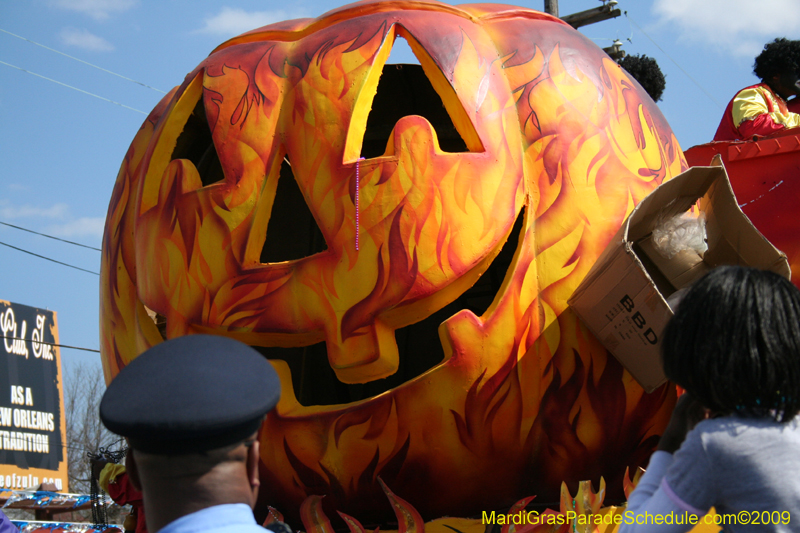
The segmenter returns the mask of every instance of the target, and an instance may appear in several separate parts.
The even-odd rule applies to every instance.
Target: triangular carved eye
[[[224,180],[225,176],[214,144],[205,111],[203,98],[199,98],[181,133],[178,137],[176,144],[171,156],[171,160],[186,159],[192,162],[196,167],[203,186],[207,186]]]
[[[287,156],[283,159],[267,228],[266,237],[260,255],[260,263],[276,263],[304,258],[326,250],[326,241],[311,212],[293,174],[291,163]]]
[[[416,115],[424,117],[433,127],[438,139],[440,149],[445,152],[483,152],[483,147],[474,126],[452,86],[426,51],[401,25],[395,25],[389,32],[376,58],[373,69],[359,95],[347,135],[344,159],[345,163],[354,161],[360,157],[371,158],[385,155],[391,133],[397,121],[406,116]],[[421,64],[386,64],[389,54],[406,43]]]

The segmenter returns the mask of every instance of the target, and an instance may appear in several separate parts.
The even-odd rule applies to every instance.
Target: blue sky
[[[0,10],[0,61],[29,72],[0,63],[0,221],[99,248],[110,194],[123,156],[146,114],[163,95],[157,91],[97,69],[14,36],[20,36],[165,92],[174,87],[219,43],[241,32],[280,20],[317,16],[342,4],[327,0],[283,2],[246,0],[223,2],[176,0],[2,0]],[[756,4],[749,0],[619,0],[619,7],[629,15],[580,29],[603,48],[619,38],[628,54],[645,54],[656,59],[666,75],[667,87],[659,105],[684,149],[711,140],[726,104],[739,88],[758,82],[751,72],[752,61],[765,42],[779,36],[800,39],[800,11],[795,0],[762,0]],[[57,311],[62,344],[98,349],[98,277],[0,245],[0,299]],[[98,273],[100,253],[0,225],[0,242]],[[64,348],[62,355],[66,371],[78,362],[99,362],[99,355]],[[599,0],[560,0],[561,16],[600,6]],[[31,72],[127,106],[121,106],[37,77]],[[542,10],[543,0],[524,0],[519,5]]]

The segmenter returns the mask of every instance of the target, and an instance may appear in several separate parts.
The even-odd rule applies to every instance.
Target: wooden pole
[[[544,0],[544,12],[550,14],[556,17],[560,17],[559,16],[558,0]]]
[[[601,7],[595,8],[561,17],[561,19],[569,24],[574,28],[578,28],[587,25],[592,24],[617,17],[621,15],[621,10],[615,7],[618,1],[613,0],[607,3],[604,3]]]

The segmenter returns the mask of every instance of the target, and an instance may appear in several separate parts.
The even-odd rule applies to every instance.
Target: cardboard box
[[[644,388],[649,393],[666,381],[660,359],[660,337],[664,327],[673,314],[666,299],[680,289],[687,286],[714,267],[727,264],[748,266],[774,271],[788,278],[791,274],[786,256],[766,240],[739,208],[724,168],[717,156],[712,167],[694,167],[662,184],[636,206],[568,302],[583,322]],[[694,205],[705,215],[708,249],[702,256],[692,251],[682,251],[669,260],[658,252],[652,242],[652,231],[660,221],[690,210]]]

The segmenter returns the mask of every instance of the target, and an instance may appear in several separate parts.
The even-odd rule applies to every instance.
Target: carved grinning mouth
[[[328,361],[325,342],[304,347],[286,348],[253,346],[269,359],[280,359],[286,361],[291,370],[294,392],[300,404],[305,406],[346,404],[370,398],[395,388],[419,376],[443,361],[444,353],[438,332],[440,324],[461,310],[470,310],[477,316],[481,316],[493,301],[511,264],[523,224],[523,215],[520,214],[508,239],[490,266],[473,286],[454,301],[421,321],[395,331],[400,363],[396,373],[386,378],[362,384],[346,384],[339,381]]]
[[[512,260],[522,226],[521,213],[501,252],[474,285],[454,301],[421,321],[395,331],[400,363],[398,371],[389,377],[362,384],[346,384],[339,381],[329,363],[325,342],[299,347],[276,347],[252,346],[269,359],[286,361],[290,369],[295,396],[302,406],[347,404],[370,398],[397,387],[424,373],[443,361],[444,353],[438,332],[440,324],[461,310],[469,310],[479,316],[485,312],[498,292]],[[440,97],[419,64],[384,65],[366,125],[360,152],[362,157],[371,158],[383,155],[395,124],[404,117],[415,115],[424,117],[434,127],[442,152],[468,152],[467,144],[456,128]],[[326,250],[326,243],[292,172],[292,165],[287,156],[282,163],[268,228],[260,256],[260,263],[276,263],[304,258]],[[176,143],[171,159],[188,159],[197,167],[203,187],[224,180],[224,174],[210,133],[202,99],[200,99]]]
[[[440,324],[462,310],[469,310],[479,317],[486,311],[499,291],[503,280],[511,265],[523,225],[523,214],[521,213],[501,250],[489,267],[474,285],[453,302],[419,322],[397,330],[395,334],[400,359],[399,370],[390,377],[362,384],[346,384],[339,381],[329,363],[325,342],[294,348],[252,346],[268,359],[285,361],[290,368],[294,393],[299,403],[304,406],[318,406],[348,404],[374,397],[410,381],[443,362],[444,353],[438,332]],[[320,244],[313,235],[299,230],[291,233],[295,243],[302,243],[312,249]],[[167,323],[161,314],[151,313],[164,339]],[[297,212],[293,212],[296,227],[301,228],[306,225],[297,220]],[[308,211],[305,223],[314,224],[313,218]]]

